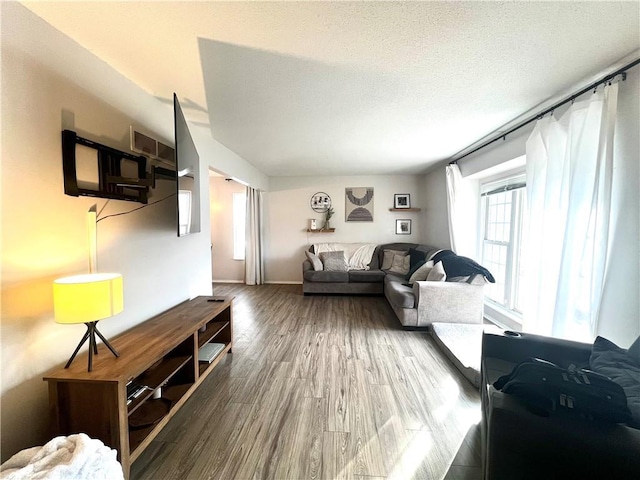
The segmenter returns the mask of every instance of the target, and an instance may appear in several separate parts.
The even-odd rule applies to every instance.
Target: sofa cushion
[[[385,296],[392,305],[399,308],[415,308],[415,297],[412,288],[404,284],[405,280],[402,276],[391,274],[387,274],[384,279],[385,287]]]
[[[422,260],[411,266],[410,267],[409,271],[405,276],[405,280],[409,280],[414,273],[423,265],[426,263],[426,260]]]
[[[347,272],[347,263],[343,251],[336,251],[334,252],[323,252],[319,254],[320,259],[322,262],[325,271],[340,272]]]
[[[323,269],[323,264],[319,257],[316,255],[308,251],[305,251],[305,255],[306,255],[314,270],[315,271],[322,271]]]
[[[366,283],[381,282],[384,280],[385,274],[382,270],[369,270],[365,271],[361,270],[353,270],[348,272],[349,274],[349,282],[355,282]]]
[[[429,273],[434,267],[433,261],[428,261],[423,264],[413,273],[409,279],[409,283],[413,283],[417,281],[425,281]]]
[[[429,272],[426,279],[428,281],[446,281],[446,274],[442,262],[437,262],[434,266]]]
[[[410,264],[410,273],[412,273],[411,270],[415,271],[416,265],[422,262],[426,262],[427,260],[426,258],[427,252],[419,250],[415,248],[409,248]]]
[[[590,368],[596,372],[607,376],[622,387],[627,398],[627,405],[632,414],[634,426],[640,426],[640,365],[636,364],[632,357],[634,350],[630,356],[627,350],[619,347],[612,342],[602,337],[598,336],[593,345],[590,360]]]
[[[400,274],[405,276],[409,271],[410,259],[409,255],[395,254],[393,258],[392,264],[388,271],[392,273]]]
[[[395,255],[405,255],[408,253],[405,251],[389,249],[385,249],[383,252],[383,258],[381,268],[383,270],[388,270],[391,268]]]
[[[308,270],[303,273],[304,280],[312,282],[323,282],[328,283],[332,282],[341,283],[347,283],[349,280],[349,273],[346,271],[341,272],[335,271],[320,271]]]

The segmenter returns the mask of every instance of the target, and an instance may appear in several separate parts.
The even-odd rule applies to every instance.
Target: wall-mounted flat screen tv
[[[177,96],[174,92],[174,110],[176,169],[177,173],[177,200],[178,236],[183,236],[201,231],[200,212],[200,172],[199,157]]]

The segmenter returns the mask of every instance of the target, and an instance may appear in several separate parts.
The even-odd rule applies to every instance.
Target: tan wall
[[[232,180],[228,181],[223,177],[210,177],[211,242],[212,246],[212,270],[214,282],[235,282],[244,283],[245,273],[244,269],[246,263],[242,260],[233,260],[233,193],[245,193],[246,187],[239,183]]]
[[[65,362],[84,333],[84,325],[59,325],[53,321],[51,280],[65,275],[88,272],[88,252],[86,213],[90,205],[97,202],[99,211],[107,200],[64,195],[62,174],[61,129],[72,128],[84,136],[127,152],[129,143],[129,126],[134,123],[172,143],[173,118],[171,109],[108,68],[113,79],[104,76],[105,64],[35,17],[20,5],[2,2],[2,172],[1,214],[2,226],[1,413],[0,417],[2,461],[23,448],[44,443],[48,438],[48,392],[42,377],[45,372]],[[116,317],[100,322],[100,330],[109,338],[190,297],[212,292],[210,275],[208,193],[204,200],[202,222],[205,233],[181,238],[176,237],[175,196],[127,215],[106,219],[98,224],[98,270],[104,272],[113,271],[123,273],[125,310]],[[75,48],[84,69],[96,69],[103,76],[104,88],[117,88],[122,95],[132,99],[129,110],[123,111],[106,102],[102,94],[88,90],[61,74],[63,66],[53,70],[46,62],[55,62],[55,51],[73,52]],[[102,215],[128,211],[142,204],[113,200],[106,205]],[[207,168],[205,164],[201,188],[207,192]],[[148,113],[137,111],[141,104],[150,107]],[[157,192],[152,200],[163,198],[166,192]],[[72,62],[66,66],[71,70],[79,67]]]

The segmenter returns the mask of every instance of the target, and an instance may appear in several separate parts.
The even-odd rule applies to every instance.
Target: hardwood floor
[[[383,297],[357,296],[303,296],[300,285],[268,285],[255,287],[215,284],[216,295],[234,295],[234,350],[212,373],[132,467],[132,480],[184,479],[385,479],[480,479],[479,434],[480,404],[478,391],[445,359],[426,332],[403,330]]]

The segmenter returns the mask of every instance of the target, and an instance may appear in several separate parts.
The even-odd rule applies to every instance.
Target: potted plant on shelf
[[[325,220],[323,225],[322,230],[329,230],[330,228],[330,219],[333,215],[334,211],[330,206],[326,212]]]

